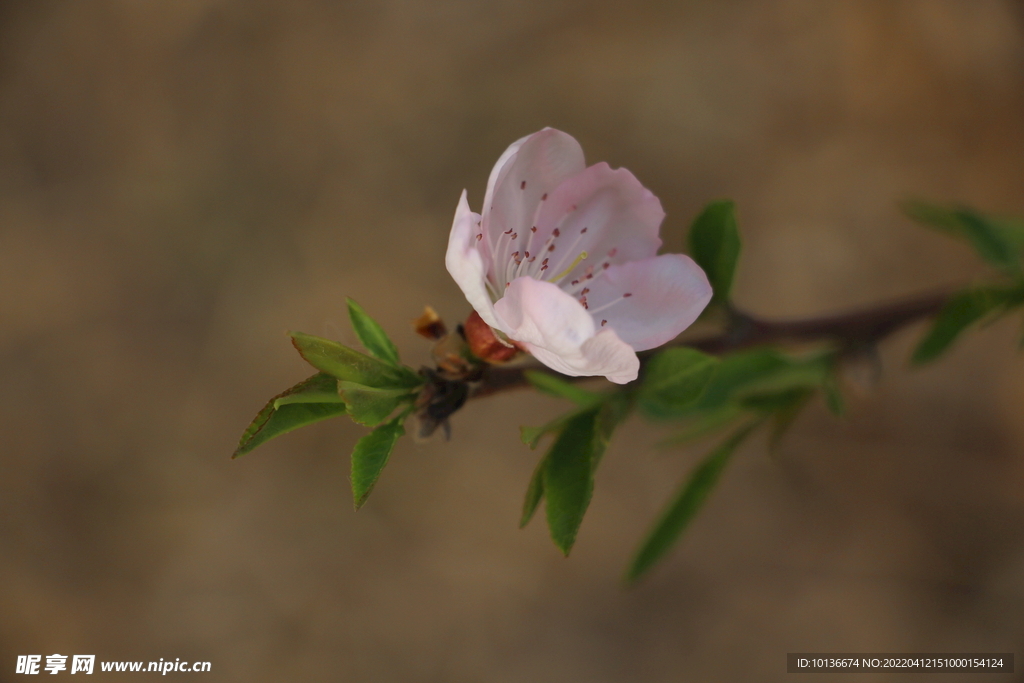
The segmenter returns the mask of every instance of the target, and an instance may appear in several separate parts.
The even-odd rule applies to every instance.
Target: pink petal
[[[712,290],[702,269],[689,257],[679,254],[665,254],[641,260],[611,266],[599,277],[594,278],[586,295],[589,309],[598,327],[612,328],[621,339],[635,350],[640,351],[659,346],[671,340],[695,321],[711,299]]]
[[[570,355],[557,355],[529,344],[527,348],[541,363],[563,374],[570,376],[605,376],[609,381],[619,384],[624,384],[637,379],[640,365],[639,358],[630,346],[618,338],[613,330],[608,329],[599,333],[585,342],[580,348],[578,353]]]
[[[513,252],[525,250],[524,244],[530,235],[537,209],[563,181],[583,171],[585,164],[582,149],[573,137],[556,129],[546,128],[509,147],[492,172],[493,190],[485,202],[483,212],[484,239],[489,241],[497,272],[494,281],[503,286],[504,269]],[[510,239],[513,234],[517,236],[516,240]]]
[[[550,260],[548,273],[553,277],[564,272],[583,251],[588,252],[588,258],[577,265],[564,279],[564,283],[583,278],[589,272],[598,273],[606,261],[612,264],[654,256],[660,246],[659,227],[665,215],[659,200],[626,169],[612,169],[602,161],[561,184],[540,209],[533,251],[543,251]]]
[[[493,327],[498,325],[491,299],[486,287],[485,280],[489,260],[485,252],[478,249],[479,243],[477,236],[480,232],[480,216],[470,210],[467,199],[467,194],[464,189],[461,195],[450,234],[446,258],[447,269],[470,303],[484,321]]]
[[[528,135],[521,138],[510,145],[501,155],[492,169],[488,181],[484,197],[483,212],[487,213],[492,203],[495,188],[502,170],[504,170],[507,163],[518,151],[521,147],[531,136]]]
[[[494,305],[495,311],[502,324],[499,328],[512,339],[522,343],[540,362],[557,371],[570,376],[604,375],[613,382],[624,383],[636,378],[640,366],[634,350],[609,329],[598,334],[592,317],[577,300],[551,283],[523,277],[517,279],[506,289],[505,296]]]

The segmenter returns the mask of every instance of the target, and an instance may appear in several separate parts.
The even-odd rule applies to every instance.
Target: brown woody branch
[[[950,292],[938,292],[835,315],[793,320],[763,320],[738,311],[730,311],[728,325],[721,334],[690,340],[678,340],[673,344],[686,346],[716,355],[755,346],[817,342],[831,342],[847,352],[872,346],[895,331],[915,321],[936,315],[950,298]],[[528,386],[525,370],[540,369],[539,365],[524,367],[505,367],[490,365],[484,371],[480,382],[469,398],[478,398],[509,390]],[[653,352],[641,352],[640,357],[643,364]]]

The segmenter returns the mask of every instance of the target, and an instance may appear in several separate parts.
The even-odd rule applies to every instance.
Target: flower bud
[[[471,352],[477,357],[488,363],[500,363],[510,360],[520,351],[517,347],[501,340],[495,335],[493,330],[481,317],[475,310],[467,319],[464,325],[464,333]]]

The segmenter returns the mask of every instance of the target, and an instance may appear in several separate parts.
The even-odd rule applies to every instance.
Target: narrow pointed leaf
[[[721,303],[728,301],[741,246],[735,215],[735,205],[731,200],[711,202],[694,220],[689,233],[689,250],[692,257],[705,272],[712,287],[713,301]]]
[[[592,468],[595,472],[598,465],[611,440],[614,431],[617,427],[629,414],[634,404],[629,394],[625,392],[617,392],[610,395],[599,408],[595,419],[594,428],[592,462]]]
[[[555,466],[555,475],[560,483],[576,481],[577,486],[561,491],[564,495],[556,494],[555,507],[564,512],[568,509],[567,517],[570,521],[552,526],[552,534],[559,546],[567,555],[589,500],[589,494],[582,495],[592,484],[592,477],[609,443],[614,430],[628,415],[632,407],[632,398],[624,392],[600,397],[601,403],[562,415],[546,425],[538,428],[521,427],[523,442],[534,448],[545,433],[561,431],[551,450],[540,462],[532,477],[524,503],[521,527],[529,522],[545,493],[545,481],[552,458],[557,449],[558,462]],[[579,519],[572,521],[572,510],[579,510]],[[589,460],[589,475],[585,475],[583,464]],[[589,456],[583,456],[589,447]],[[564,508],[557,508],[564,503]],[[549,508],[549,524],[551,512]]]
[[[296,348],[304,360],[322,372],[329,374],[339,379],[375,388],[411,388],[422,384],[422,379],[413,371],[403,366],[397,367],[329,340],[293,331],[290,335]]]
[[[238,457],[250,452],[258,446],[272,438],[317,421],[344,414],[345,407],[337,393],[337,381],[329,375],[320,373],[294,386],[270,400],[244,432],[232,457]]]
[[[554,397],[567,399],[581,406],[588,406],[593,405],[602,399],[601,395],[578,387],[549,373],[529,370],[524,373],[528,381],[537,389]]]
[[[676,447],[690,443],[723,429],[748,412],[738,405],[730,403],[716,410],[696,415],[692,419],[681,431],[663,440],[657,444],[659,448]]]
[[[578,415],[592,411],[593,406],[589,406],[570,411],[553,419],[547,423],[538,427],[526,426],[520,426],[520,433],[521,441],[532,449],[536,449],[541,438],[546,435],[560,431],[563,425]]]
[[[842,395],[838,378],[834,368],[831,372],[827,373],[822,384],[826,407],[837,417],[842,417],[845,413],[845,402]]]
[[[740,429],[711,453],[693,472],[669,506],[655,525],[635,556],[628,570],[626,578],[628,582],[635,582],[669,551],[698,512],[717,482],[735,450],[756,426],[754,422]]]
[[[372,427],[377,425],[386,420],[401,405],[405,403],[411,403],[416,396],[407,389],[377,389],[346,381],[338,382],[339,392],[346,405],[350,417],[357,423]]]
[[[548,526],[553,540],[558,547],[567,557],[573,545],[593,492],[593,457],[596,411],[591,410],[580,414],[568,421],[545,458],[543,481]]]
[[[400,365],[398,350],[380,325],[374,320],[352,299],[348,297],[347,302],[349,315],[352,326],[363,345],[371,355],[387,363],[394,365]]]
[[[774,413],[769,439],[769,451],[776,452],[783,438],[806,406],[815,392],[810,389],[805,389],[793,395],[788,404],[780,406]]]
[[[543,477],[546,466],[546,458],[542,458],[538,463],[530,479],[524,500],[522,514],[519,527],[524,528],[532,518],[544,495]]]
[[[928,333],[917,347],[912,357],[913,364],[922,364],[935,359],[948,349],[961,333],[974,323],[991,313],[1004,306],[1017,304],[1020,297],[1019,291],[994,288],[980,288],[962,291],[952,296],[940,312]]]
[[[696,402],[714,376],[718,360],[694,349],[683,347],[665,349],[653,357],[647,365],[639,392],[638,401],[640,407],[649,417],[660,418],[673,417]]]
[[[408,414],[404,413],[394,419],[378,427],[358,441],[353,451],[351,459],[351,481],[355,508],[359,509],[366,501],[386,464],[396,442],[405,433],[403,422]]]
[[[989,263],[1007,272],[1018,273],[1021,269],[1021,248],[1024,244],[1024,231],[1019,223],[1014,221],[997,219],[964,207],[947,208],[916,201],[909,201],[902,205],[904,212],[911,218],[921,223],[969,241],[980,256]]]
[[[830,354],[820,354],[808,357],[792,357],[772,349],[756,349],[733,354],[722,359],[712,380],[698,401],[683,414],[707,412],[719,409],[731,402],[761,395],[777,394],[796,388],[820,387],[831,367],[832,361]]]

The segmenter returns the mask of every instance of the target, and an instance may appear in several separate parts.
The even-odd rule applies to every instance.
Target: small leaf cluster
[[[970,286],[954,294],[948,301],[913,353],[912,362],[916,364],[928,363],[940,357],[970,327],[995,319],[1024,306],[1024,221],[987,215],[965,207],[941,207],[917,201],[904,203],[904,212],[913,219],[948,235],[967,241],[981,258],[993,269],[993,275],[988,281]]]
[[[358,441],[352,454],[351,481],[355,508],[360,507],[367,499],[388,460],[396,442],[405,433],[404,422],[414,410],[415,402],[424,383],[423,377],[401,363],[397,349],[381,327],[351,298],[347,303],[351,323],[367,354],[333,341],[297,332],[289,333],[294,346],[302,358],[319,372],[271,399],[243,433],[234,457],[245,454],[270,439],[298,428],[328,418],[346,414],[357,423],[375,429]]]

